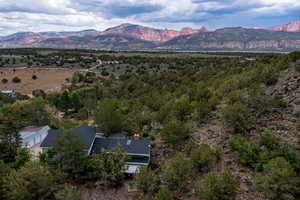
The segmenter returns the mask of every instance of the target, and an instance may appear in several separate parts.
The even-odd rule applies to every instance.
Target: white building
[[[25,147],[30,148],[34,146],[42,143],[42,142],[48,134],[48,132],[50,129],[50,127],[48,126],[44,126],[38,127],[34,126],[30,126],[23,129],[19,132],[20,136],[22,140],[22,146]]]
[[[1,93],[5,95],[12,96],[10,97],[15,97],[16,96],[16,92],[13,90],[1,90]]]

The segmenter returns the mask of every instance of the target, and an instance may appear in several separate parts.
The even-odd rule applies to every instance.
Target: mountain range
[[[300,49],[300,21],[295,21],[287,24],[266,28],[253,28],[231,27],[214,30],[210,30],[204,26],[198,30],[187,27],[179,31],[167,29],[158,29],[132,24],[124,24],[110,28],[104,31],[98,31],[93,29],[80,31],[58,32],[19,32],[11,35],[0,37],[0,48],[22,48],[26,47],[53,48],[72,48],[93,49],[116,50],[208,50],[249,50],[254,51],[258,50],[271,51],[287,51]]]

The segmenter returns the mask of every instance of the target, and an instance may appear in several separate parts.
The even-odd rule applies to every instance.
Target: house
[[[151,144],[149,140],[137,139],[128,139],[125,135],[120,133],[112,135],[109,137],[105,137],[103,133],[97,133],[95,129],[87,125],[81,125],[72,132],[79,137],[81,142],[85,149],[87,155],[97,154],[101,154],[103,150],[111,150],[120,145],[126,153],[130,156],[130,160],[126,163],[126,169],[125,173],[132,174],[138,171],[140,167],[144,166],[148,166],[150,161],[150,154]],[[41,147],[44,151],[51,147],[53,147],[58,136],[64,134],[60,131],[50,129],[47,136],[42,143]]]
[[[81,125],[75,129],[72,133],[73,133],[80,139],[81,143],[84,147],[87,154],[87,155],[91,155],[90,154],[94,141],[96,137],[96,130],[93,128],[87,125]],[[46,138],[44,140],[41,145],[41,147],[43,150],[44,151],[51,147],[53,147],[55,143],[58,136],[63,134],[63,132],[57,130],[53,130],[51,129],[48,134]]]
[[[21,130],[19,133],[20,136],[22,141],[22,146],[24,147],[31,148],[36,145],[41,144],[42,142],[48,134],[48,132],[50,129],[50,127],[48,126],[30,126]]]
[[[1,90],[1,93],[8,96],[13,97],[17,96],[16,95],[16,92],[13,90]]]
[[[96,138],[92,149],[91,154],[101,154],[103,149],[104,150],[112,150],[119,145],[121,145],[121,146],[126,153],[130,156],[130,159],[127,161],[125,173],[129,174],[133,174],[137,172],[139,168],[143,166],[147,167],[149,165],[150,159],[150,152],[151,144],[149,140],[135,139],[127,139],[124,135],[123,137],[118,134],[118,136],[109,137],[97,138]]]

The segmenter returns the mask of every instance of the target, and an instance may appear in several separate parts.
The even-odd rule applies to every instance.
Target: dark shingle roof
[[[63,132],[56,130],[51,129],[49,130],[47,135],[43,141],[40,146],[44,148],[52,147],[55,143],[55,139],[59,136],[63,134]]]
[[[96,134],[96,130],[93,128],[87,125],[81,125],[75,129],[72,133],[73,133],[81,138],[81,141],[83,145],[87,148],[89,148],[92,144]],[[41,146],[45,148],[54,146],[56,137],[63,134],[61,131],[53,130],[52,129],[48,131],[48,135],[47,136],[42,143]]]
[[[96,129],[87,125],[80,125],[79,127],[74,130],[74,133],[79,136],[83,138],[82,140],[82,144],[86,146],[88,149],[92,144],[96,135]]]
[[[139,163],[148,164],[150,159],[150,157],[142,156],[130,156],[130,158],[128,162],[129,163]]]
[[[102,149],[108,150],[112,150],[114,148],[119,144],[123,147],[124,151],[129,154],[139,154],[150,155],[150,144],[151,144],[149,140],[132,140],[126,139],[106,138],[96,138],[92,149],[92,153],[96,153],[97,154],[101,153]]]
[[[107,138],[121,139],[125,139],[126,137],[124,134],[120,133],[117,133],[113,134]]]

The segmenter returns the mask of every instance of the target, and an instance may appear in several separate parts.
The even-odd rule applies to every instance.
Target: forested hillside
[[[177,55],[165,58],[155,53],[151,56],[103,55],[102,60],[116,60],[137,67],[130,71],[123,70],[119,73],[106,73],[108,68],[99,73],[89,72],[77,72],[69,81],[68,87],[62,92],[44,94],[25,100],[18,100],[1,95],[0,122],[0,199],[16,200],[37,199],[88,199],[92,196],[98,198],[112,198],[120,192],[125,182],[135,185],[137,192],[120,197],[120,199],[167,200],[177,199],[222,200],[240,199],[255,200],[261,199],[280,200],[299,200],[300,190],[300,154],[299,150],[300,112],[300,52],[288,54],[272,54],[216,56],[202,58]],[[121,171],[127,158],[120,148],[115,149],[113,155],[85,157],[75,138],[70,139],[68,132],[81,123],[89,123],[108,135],[123,132],[130,138],[137,133],[142,137],[153,141],[151,162],[149,168],[143,169],[132,178],[124,177]],[[55,129],[64,130],[67,134],[62,136],[55,147],[40,155],[39,159],[31,162],[28,151],[20,147],[18,132],[21,128],[33,125],[48,125]]]

